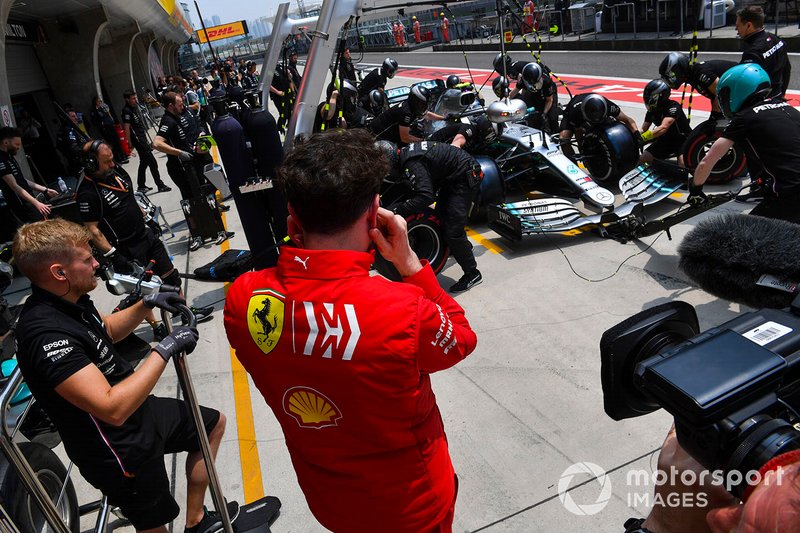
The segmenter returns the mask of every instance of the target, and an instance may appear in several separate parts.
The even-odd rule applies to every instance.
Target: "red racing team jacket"
[[[460,306],[442,290],[429,266],[400,284],[369,275],[372,254],[352,251],[311,250],[283,247],[276,268],[241,275],[230,288],[225,307],[224,323],[231,346],[281,424],[299,483],[313,514],[322,525],[335,532],[426,532],[441,522],[455,503],[455,482],[443,424],[430,383],[430,373],[451,367],[471,353],[478,342]]]

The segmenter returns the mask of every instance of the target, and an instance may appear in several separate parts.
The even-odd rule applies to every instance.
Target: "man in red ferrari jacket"
[[[283,247],[276,268],[245,274],[230,287],[225,308],[225,326],[230,343],[281,425],[299,482],[312,512],[322,525],[335,532],[451,532],[457,487],[442,420],[430,382],[430,373],[451,367],[473,352],[477,339],[460,306],[442,290],[431,268],[419,260],[409,246],[404,219],[379,206],[378,190],[389,165],[364,129],[318,134],[295,144],[278,176],[289,203],[288,229],[295,247]],[[369,274],[373,244],[405,277],[400,284]]]

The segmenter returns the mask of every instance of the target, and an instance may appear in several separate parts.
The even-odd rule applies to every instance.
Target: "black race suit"
[[[678,155],[687,137],[691,131],[691,127],[687,118],[680,104],[672,100],[668,100],[664,106],[659,108],[654,111],[648,111],[645,116],[644,122],[649,122],[658,128],[665,118],[672,118],[676,121],[668,128],[666,132],[645,148],[645,151],[649,152],[657,159],[665,159]]]
[[[800,150],[800,112],[781,99],[772,99],[738,112],[723,133],[723,137],[734,141],[745,150],[749,170],[753,179],[765,179],[770,185],[767,197],[752,210],[751,214],[800,223]]]
[[[403,149],[400,154],[400,161],[404,174],[413,188],[413,195],[398,205],[390,206],[397,214],[406,217],[420,212],[435,201],[437,214],[441,219],[447,243],[454,258],[465,273],[476,269],[477,265],[465,228],[472,203],[478,193],[481,178],[480,167],[473,157],[463,150],[448,144],[424,141],[418,143],[414,143]]]
[[[358,88],[359,101],[364,108],[369,108],[369,95],[372,90],[377,89],[383,90],[385,88],[388,78],[382,72],[380,67],[371,71],[362,81]]]
[[[581,111],[581,106],[583,102],[590,93],[586,93],[577,95],[571,99],[565,108],[560,127],[561,130],[575,131],[578,129],[585,129],[588,127]],[[603,97],[606,101],[607,114],[606,119],[611,118],[616,119],[621,112],[621,108],[611,101]]]
[[[367,127],[369,131],[375,135],[377,139],[390,141],[398,145],[404,144],[400,137],[399,126],[411,127],[414,117],[407,102],[404,102],[398,106],[392,107],[382,113],[369,123]]]
[[[558,102],[557,87],[550,77],[543,75],[543,83],[541,89],[532,93],[521,87],[517,97],[525,102],[526,106],[535,108],[538,113],[533,114],[526,120],[529,126],[551,133],[557,133],[558,129]],[[553,97],[552,105],[545,115],[544,112],[546,101],[548,97]]]
[[[716,98],[716,92],[710,88],[728,69],[736,65],[735,62],[720,60],[711,60],[698,63],[689,68],[688,81],[692,88],[700,94],[712,101]]]
[[[478,138],[476,127],[472,124],[460,123],[450,124],[436,131],[426,138],[430,141],[450,144],[458,134],[462,135],[466,139],[466,143],[463,148],[469,152],[479,147],[481,143]]]

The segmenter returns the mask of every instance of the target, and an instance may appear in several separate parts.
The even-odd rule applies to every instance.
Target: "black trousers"
[[[761,201],[749,214],[768,218],[777,219],[800,224],[800,194],[794,194],[783,196],[770,196]]]
[[[192,162],[181,162],[175,158],[170,158],[167,163],[168,174],[172,180],[179,189],[183,200],[200,197],[200,186],[208,182],[203,173],[205,165],[214,161],[209,154],[201,155],[197,154],[194,158]]]
[[[271,95],[272,100],[278,111],[278,115],[277,126],[280,133],[285,133],[286,126],[290,120],[293,109],[293,101],[289,98],[285,96],[281,97]]]
[[[437,196],[435,211],[442,221],[445,238],[451,254],[462,269],[466,273],[477,269],[477,263],[472,250],[473,246],[467,236],[465,229],[470,209],[477,192],[477,187],[471,188],[465,183],[454,186],[445,186]]]
[[[133,145],[139,156],[138,176],[137,180],[138,188],[143,188],[146,184],[146,171],[149,167],[155,183],[158,187],[165,185],[161,179],[157,163],[151,148],[149,146],[134,142]]]

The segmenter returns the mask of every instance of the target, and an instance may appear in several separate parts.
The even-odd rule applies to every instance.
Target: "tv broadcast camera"
[[[735,215],[705,221],[689,233],[680,248],[681,267],[705,289],[707,280],[713,278],[719,286],[728,280],[741,291],[734,297],[730,288],[725,296],[734,301],[788,307],[782,310],[765,308],[746,313],[701,334],[696,313],[691,305],[676,300],[636,314],[606,331],[601,340],[601,374],[605,412],[615,420],[636,417],[664,408],[674,417],[678,440],[682,447],[707,469],[740,474],[726,479],[739,479],[727,488],[739,498],[747,487],[747,474],[758,470],[775,456],[800,448],[800,414],[800,296],[784,289],[797,284],[784,284],[779,297],[774,285],[757,284],[766,274],[785,280],[799,262],[785,260],[785,238],[771,243],[764,240],[764,233],[780,233],[790,239],[800,228],[792,224],[744,215]],[[755,252],[733,258],[719,251],[734,242],[738,249]]]

